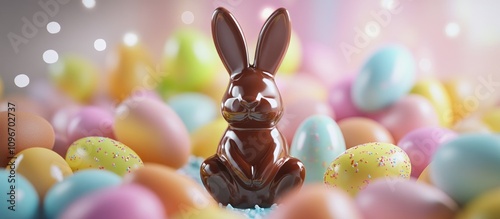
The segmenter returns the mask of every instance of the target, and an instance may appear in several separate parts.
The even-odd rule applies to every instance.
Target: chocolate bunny
[[[258,205],[262,207],[269,207],[288,190],[301,186],[305,176],[305,168],[301,161],[289,155],[287,144],[284,138],[276,126],[283,113],[282,101],[277,87],[274,81],[274,76],[285,55],[290,40],[291,28],[287,10],[282,8],[276,10],[267,20],[261,30],[257,46],[254,65],[249,64],[246,44],[242,30],[236,20],[230,12],[223,8],[217,8],[213,14],[212,23],[212,34],[217,51],[225,67],[230,75],[230,82],[227,90],[224,95],[221,107],[222,114],[229,125],[218,146],[216,154],[206,159],[201,166],[200,173],[202,181],[205,187],[217,201],[225,205],[230,204],[234,207],[241,208],[249,208]]]

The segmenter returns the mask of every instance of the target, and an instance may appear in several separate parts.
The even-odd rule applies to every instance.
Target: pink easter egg
[[[355,201],[364,218],[377,219],[432,219],[452,219],[459,208],[456,203],[442,191],[434,187],[421,183],[410,180],[404,180],[392,178],[381,178],[373,182],[357,194]]]
[[[411,131],[418,128],[433,126],[439,126],[439,121],[438,116],[432,104],[428,100],[421,96],[417,95],[409,95],[402,98],[392,105],[381,111],[367,116],[377,121],[389,130],[397,143],[405,135]]]
[[[77,105],[67,105],[55,111],[52,117],[51,121],[51,125],[53,126],[55,133],[65,137],[66,138],[69,123],[76,115],[81,109],[81,107]]]
[[[318,114],[326,115],[332,117],[334,120],[334,113],[327,104],[323,101],[318,100],[314,99],[301,99],[303,100],[298,100],[290,104],[284,105],[284,112],[282,117],[278,124],[279,131],[285,136],[286,141],[290,144],[292,141],[295,133],[300,124],[307,118],[310,116]]]
[[[283,104],[291,104],[295,102],[303,99],[307,99],[326,100],[327,96],[327,87],[322,84],[319,80],[309,75],[301,74],[297,74],[299,75],[276,77],[276,83],[280,92],[282,98]]]
[[[96,219],[107,219],[111,218],[130,219],[140,218],[157,219],[163,219],[167,218],[166,213],[159,198],[152,192],[146,188],[135,184],[116,187],[99,190],[86,195],[72,203],[62,214],[61,219],[85,219],[89,218]]]
[[[67,132],[67,141],[72,142],[84,137],[95,136],[100,136],[115,139],[115,136],[113,131],[114,121],[114,115],[110,112],[101,108],[93,106],[88,106],[80,109],[71,120],[68,125]]]
[[[357,117],[362,115],[361,111],[355,106],[351,98],[351,89],[354,78],[354,75],[347,75],[339,81],[334,84],[330,88],[328,92],[328,103],[332,109],[335,113],[337,120],[339,120],[350,117]]]
[[[56,133],[55,136],[55,141],[52,150],[58,154],[62,157],[66,157],[66,154],[68,149],[71,144],[66,137],[61,134]]]
[[[411,175],[413,177],[418,178],[422,172],[429,164],[434,153],[440,145],[458,136],[457,134],[449,129],[437,127],[424,127],[417,129],[413,130],[405,135],[398,143],[397,145],[407,153],[410,159],[411,164],[412,168]]]

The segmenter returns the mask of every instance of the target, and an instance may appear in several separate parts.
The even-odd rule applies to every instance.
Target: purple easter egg
[[[330,106],[335,113],[337,121],[345,118],[358,116],[363,115],[357,108],[354,104],[351,98],[351,89],[354,78],[354,75],[347,75],[341,80],[332,85],[329,90],[328,95],[328,102]]]
[[[71,143],[79,139],[84,137],[95,136],[100,136],[115,139],[113,130],[114,122],[114,115],[110,112],[101,108],[93,106],[88,106],[86,107],[82,107],[80,111],[76,113],[69,123],[67,129],[67,140]]]

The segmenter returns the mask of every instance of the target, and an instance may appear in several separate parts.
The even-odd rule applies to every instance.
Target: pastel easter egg
[[[72,175],[72,171],[70,167],[60,155],[49,149],[37,147],[34,147],[23,150],[14,156],[6,167],[9,170],[14,169],[16,173],[24,176],[35,188],[41,200],[43,200],[48,190],[55,184],[61,181],[66,177]]]
[[[176,215],[192,210],[199,210],[211,207],[217,206],[214,200],[201,185],[187,177],[176,172],[176,170],[172,168],[158,164],[148,163],[143,167],[125,176],[124,181],[125,184],[139,184],[151,190],[160,198],[163,207],[166,211],[169,217],[173,217]]]
[[[459,216],[458,219],[493,219],[500,218],[500,199],[497,197],[500,197],[500,187],[496,188],[488,191],[481,194],[466,204]]]
[[[412,171],[411,176],[417,178],[422,172],[429,164],[435,152],[439,146],[448,141],[458,136],[457,134],[449,129],[437,127],[425,127],[423,128],[415,129],[404,136],[397,144],[397,145],[407,153],[410,159],[412,166]]]
[[[3,166],[7,165],[8,161],[17,153],[25,149],[33,147],[41,147],[49,149],[52,149],[55,141],[55,134],[53,129],[49,122],[43,118],[35,114],[16,110],[16,105],[11,103],[9,107],[6,111],[0,112],[0,165]]]
[[[376,51],[368,60],[364,65],[355,79],[352,86],[352,98],[356,107],[363,111],[370,112],[377,111],[389,106],[407,94],[413,86],[415,78],[415,64],[411,53],[405,48],[401,46],[386,46]]]
[[[500,108],[495,108],[497,109],[493,109],[483,114],[482,119],[483,123],[484,123],[488,126],[491,131],[498,133],[500,132],[500,122],[499,124],[500,118]]]
[[[12,107],[12,103],[13,104],[15,105],[15,109],[17,112],[22,111],[22,112],[26,112],[37,115],[47,120],[48,119],[50,118],[50,114],[47,108],[41,103],[26,95],[20,94],[11,94],[7,96],[0,100],[0,112],[3,111],[8,111],[8,109]]]
[[[209,97],[203,94],[199,93],[183,93],[174,96],[168,99],[167,103],[175,112],[179,116],[186,127],[191,134],[194,131],[198,128],[214,120],[219,113],[218,105]]]
[[[175,168],[181,168],[188,160],[190,152],[190,143],[189,134],[183,122],[169,106],[162,102],[150,98],[136,99],[132,99],[127,99],[118,106],[115,113],[115,134],[118,140],[122,142],[138,153],[144,162],[151,162],[163,164]]]
[[[335,219],[337,218],[362,219],[361,214],[355,205],[354,201],[347,193],[340,189],[336,188],[327,188],[322,184],[310,184],[304,186],[300,191],[288,193],[281,201],[280,206],[269,215],[268,219],[292,219],[315,218],[331,218]]]
[[[96,219],[107,219],[114,218],[129,219],[138,218],[159,219],[163,219],[167,218],[164,210],[158,197],[151,191],[139,185],[124,185],[116,187],[102,189],[86,195],[72,203],[62,214],[60,218],[63,219],[85,219],[89,218]]]
[[[50,121],[53,127],[56,134],[60,134],[66,138],[67,136],[67,132],[70,121],[75,117],[75,115],[81,111],[81,107],[77,105],[67,105],[55,111]]]
[[[193,209],[188,211],[182,212],[172,217],[174,219],[204,219],[208,218],[227,219],[246,219],[247,217],[240,213],[238,213],[234,211],[228,210],[218,207],[208,207],[210,208],[198,209]]]
[[[74,56],[66,56],[68,57],[63,57],[57,62],[51,65],[50,64],[49,72],[52,80],[59,89],[69,96],[78,101],[85,102],[89,101],[96,91],[98,79],[98,72],[90,62],[80,57]]]
[[[337,120],[341,120],[349,117],[353,117],[362,115],[361,111],[355,106],[352,100],[351,95],[351,90],[354,77],[353,75],[348,75],[343,78],[331,86],[328,93],[328,102],[330,106],[335,113]]]
[[[290,149],[290,153],[291,155],[300,159],[304,165],[307,171],[305,179],[305,183],[309,183],[322,182],[325,170],[330,162],[346,150],[344,139],[340,130],[336,122],[331,117],[324,115],[313,115],[304,120],[295,133]]]
[[[160,69],[155,69],[152,59],[142,44],[138,43],[133,45],[129,45],[123,44],[119,45],[116,52],[109,63],[110,72],[109,73],[109,85],[108,87],[110,96],[118,102],[124,100],[134,92],[140,89],[154,90],[164,75]]]
[[[191,134],[192,150],[191,154],[198,157],[207,158],[215,154],[220,141],[224,134],[229,124],[222,118],[218,118],[210,123],[201,127],[195,131]]]
[[[296,73],[301,63],[302,57],[302,47],[300,39],[296,33],[292,31],[289,44],[287,51],[279,68],[278,71],[280,75],[290,75]]]
[[[432,186],[408,180],[402,181],[389,181],[385,179],[378,179],[369,185],[356,196],[356,202],[364,218],[377,219],[399,219],[403,218],[414,219],[453,219],[458,209],[457,205],[453,200],[440,190]]]
[[[491,134],[463,134],[452,140],[447,142],[440,146],[434,155],[430,172],[431,179],[434,185],[442,190],[460,204],[465,204],[481,194],[489,190],[500,186],[500,175],[498,168],[500,165],[500,136]]]
[[[409,95],[404,97],[388,108],[375,114],[369,116],[377,121],[382,125],[387,128],[397,143],[402,138],[406,135],[406,134],[415,129],[425,127],[438,126],[439,124],[438,116],[434,108],[430,102],[422,96],[416,95]]]
[[[291,104],[284,105],[284,113],[278,124],[278,127],[282,134],[284,135],[287,142],[292,142],[295,133],[300,124],[308,117],[314,115],[318,114],[330,116],[331,118],[335,118],[334,112],[330,108],[325,102],[313,99],[302,99]]]
[[[116,186],[121,183],[121,177],[112,172],[101,170],[82,170],[66,178],[62,181],[52,186],[46,195],[43,204],[44,213],[47,218],[58,218],[65,209],[81,197],[89,193],[105,188]]]
[[[396,177],[395,179],[405,180],[410,178],[411,168],[411,163],[406,153],[401,149],[393,144],[374,142],[360,145],[350,148],[331,162],[324,175],[324,181],[328,186],[342,189],[353,196],[362,190],[374,180],[379,178]]]
[[[0,215],[2,215],[2,218],[14,218],[33,219],[37,218],[37,214],[39,209],[39,202],[40,204],[39,196],[37,192],[31,183],[23,176],[13,170],[9,169],[11,168],[6,169],[1,168],[0,171],[0,197],[2,201],[0,203]]]
[[[429,164],[428,166],[424,168],[424,169],[418,177],[417,181],[421,183],[424,183],[429,185],[433,185],[430,177],[429,170],[432,164]]]
[[[66,157],[66,161],[74,172],[86,169],[101,169],[110,171],[122,176],[144,165],[140,157],[131,149],[122,143],[115,140],[103,137],[85,137],[73,142],[67,151]]]
[[[371,119],[362,117],[349,117],[351,118],[346,118],[339,121],[338,124],[345,140],[347,149],[361,144],[373,142],[381,142],[395,144],[394,140],[392,136],[388,130],[377,122]]]
[[[491,133],[492,131],[489,125],[484,122],[484,118],[482,113],[478,112],[474,113],[472,113],[467,117],[463,119],[458,121],[457,123],[453,125],[452,130],[460,134],[473,133]]]
[[[171,36],[169,36],[165,45],[162,61],[162,70],[166,75],[159,85],[160,92],[164,97],[168,97],[172,93],[180,91],[195,91],[210,83],[214,76],[222,66],[215,49],[206,35],[193,29],[183,29],[174,32]]]
[[[106,110],[93,106],[88,106],[80,109],[69,122],[67,129],[67,139],[69,142],[73,142],[84,137],[97,136],[105,137],[115,139],[115,136],[113,131],[114,121],[113,114]]]
[[[444,86],[438,79],[434,78],[429,78],[417,81],[410,92],[410,93],[415,94],[421,95],[430,101],[437,113],[439,118],[440,125],[444,127],[449,127],[453,122],[453,117],[451,116],[453,111],[451,104],[451,101],[449,95]]]
[[[305,99],[312,99],[320,101],[326,101],[327,97],[327,90],[326,86],[322,84],[319,80],[309,75],[301,74],[291,76],[287,76],[287,75],[276,78],[276,83],[278,87],[282,97],[283,104],[288,105],[296,103],[297,101],[301,101]]]
[[[56,134],[54,145],[52,149],[52,150],[58,154],[62,157],[65,157],[68,149],[72,143],[73,142],[69,142],[66,137],[61,134]]]

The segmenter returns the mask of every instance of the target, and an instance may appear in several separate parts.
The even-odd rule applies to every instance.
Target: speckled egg
[[[299,127],[296,132],[290,148],[290,153],[291,155],[300,159],[304,165],[307,171],[305,179],[305,183],[322,182],[325,171],[331,161],[346,150],[345,142],[339,127],[335,121],[331,117],[324,115],[314,115],[307,118]]]
[[[374,142],[356,146],[347,150],[333,161],[327,169],[324,175],[324,183],[332,187],[337,187],[343,189],[353,196],[366,187],[372,181],[379,178],[388,177],[393,177],[404,180],[410,178],[411,168],[411,164],[408,156],[403,150],[393,144]]]
[[[133,170],[143,166],[143,163],[140,157],[131,149],[122,143],[115,140],[103,137],[85,137],[74,142],[68,149],[66,156],[66,161],[74,172],[75,171],[92,168],[95,169],[104,169],[115,173],[121,176],[125,175]]]

